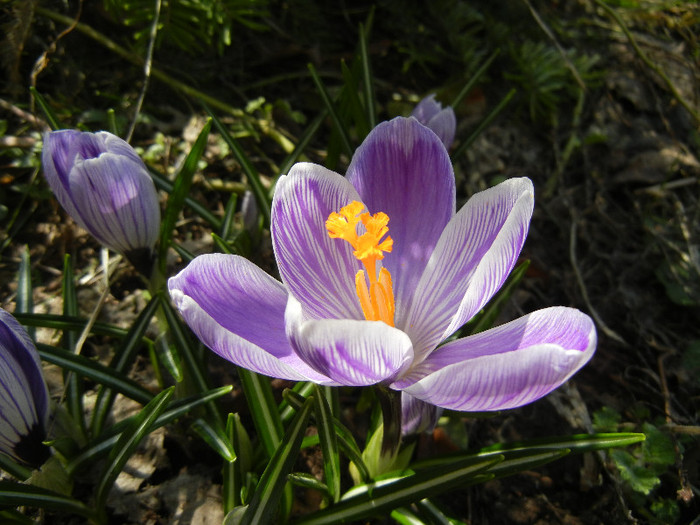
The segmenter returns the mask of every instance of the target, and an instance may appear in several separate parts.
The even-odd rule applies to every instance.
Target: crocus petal
[[[428,263],[417,288],[409,315],[402,325],[412,339],[418,361],[422,358],[481,309],[501,286],[514,266],[525,239],[533,209],[534,199],[532,183],[526,178],[508,180],[494,187],[474,195],[455,216],[445,229]]]
[[[0,309],[0,451],[10,456],[34,466],[42,464],[49,456],[49,449],[41,443],[46,438],[46,429],[48,421],[48,391],[44,381],[38,354],[34,345],[24,328],[6,310]]]
[[[131,158],[108,152],[96,158],[76,161],[70,175],[70,182],[73,199],[80,209],[80,216],[74,218],[98,240],[103,244],[121,253],[125,253],[144,247],[153,247],[158,237],[160,222],[160,211],[156,193],[152,191],[153,183],[147,173],[138,174],[143,168],[142,162],[136,163]],[[130,172],[131,178],[124,175]]]
[[[435,100],[435,95],[431,94],[420,101],[415,108],[411,115],[415,118],[422,124],[426,126],[436,133],[443,143],[446,149],[449,149],[454,139],[456,128],[456,117],[453,109],[449,106],[443,109],[441,104]]]
[[[156,189],[146,167],[131,146],[121,139],[107,132],[89,133],[72,130],[63,130],[45,134],[42,155],[42,162],[46,179],[57,198],[69,215],[103,244],[126,255],[134,252],[152,249],[158,237],[160,222],[160,211]],[[142,254],[137,258],[145,260],[149,258]]]
[[[330,239],[325,224],[331,212],[337,212],[351,202],[360,200],[355,190],[342,176],[318,165],[304,163],[293,166],[288,175],[279,178],[272,205],[271,231],[274,250],[282,280],[292,294],[301,302],[306,313],[316,318],[364,319],[356,293],[355,274],[362,266],[353,255],[351,245],[341,239]]]
[[[444,145],[446,149],[450,148],[454,140],[456,132],[456,117],[452,108],[446,108],[429,120],[425,125],[434,132],[436,133]]]
[[[380,321],[362,321],[342,319],[306,320],[302,310],[302,305],[291,295],[286,313],[287,331],[290,340],[300,358],[318,372],[327,376],[339,384],[349,386],[364,386],[392,380],[399,376],[412,362],[413,354],[410,340],[405,333]]]
[[[402,416],[402,435],[406,435],[415,434],[423,432],[432,432],[439,418],[443,411],[443,409],[412,396],[405,392],[401,392]]]
[[[462,411],[485,411],[507,409],[521,406],[541,398],[565,382],[591,358],[595,350],[597,337],[593,322],[588,316],[575,309],[563,307],[554,307],[537,311],[504,325],[447,344],[437,349],[422,363],[409,372],[402,380],[395,382],[392,386],[425,401],[445,408]]]
[[[437,136],[414,119],[400,117],[376,126],[355,153],[347,174],[348,179],[357,190],[370,213],[385,212],[389,218],[389,234],[394,241],[392,252],[386,255],[382,263],[391,273],[396,304],[396,325],[401,326],[419,279],[443,230],[455,212],[455,181],[452,166],[447,152]]]
[[[240,366],[268,376],[294,380],[309,380],[324,384],[329,382],[328,378],[312,370],[293,352],[285,334],[284,312],[287,300],[287,293],[283,285],[244,258],[233,255],[211,254],[197,257],[183,270],[168,281],[171,298],[187,324],[204,344],[222,357]]]

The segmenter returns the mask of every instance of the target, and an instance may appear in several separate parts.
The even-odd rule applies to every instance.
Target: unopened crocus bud
[[[42,161],[46,179],[58,200],[72,218],[104,245],[125,255],[141,273],[149,274],[153,248],[158,237],[160,225],[160,211],[157,193],[153,182],[144,163],[130,145],[113,134],[104,131],[93,133],[70,130],[61,130],[45,134]]]
[[[431,94],[420,101],[413,111],[411,115],[416,118],[419,122],[427,127],[437,134],[447,149],[449,149],[454,139],[456,131],[456,117],[453,109],[449,106],[443,109],[441,104],[435,100],[435,94]]]
[[[40,467],[50,456],[50,449],[44,443],[49,414],[49,397],[37,351],[27,332],[11,314],[0,308],[0,452],[34,467]]]

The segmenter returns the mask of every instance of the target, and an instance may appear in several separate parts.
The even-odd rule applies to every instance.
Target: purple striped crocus
[[[589,316],[567,307],[548,307],[487,331],[444,343],[463,324],[477,314],[502,285],[515,264],[527,233],[534,203],[533,186],[528,178],[511,179],[475,195],[456,213],[455,181],[447,150],[436,135],[413,118],[398,118],[375,127],[355,154],[345,177],[313,163],[296,164],[278,183],[272,205],[271,232],[281,283],[244,258],[233,255],[200,255],[169,282],[170,295],[188,325],[209,348],[238,365],[271,377],[312,381],[319,384],[356,386],[380,384],[403,393],[404,431],[426,428],[437,413],[431,405],[461,411],[491,411],[521,406],[542,397],[565,382],[593,356],[597,333]]]
[[[70,130],[61,130],[44,134],[42,162],[46,179],[57,199],[71,217],[102,244],[124,255],[143,273],[148,274],[154,245],[158,237],[160,225],[160,211],[157,193],[153,182],[144,163],[130,145],[115,135],[104,131],[93,133]]]
[[[435,94],[431,94],[420,101],[414,109],[411,115],[415,118],[422,124],[426,126],[436,133],[448,150],[454,141],[456,130],[456,117],[453,109],[450,105],[443,109],[441,104],[435,100]]]
[[[42,443],[45,439],[49,413],[49,400],[48,391],[44,381],[41,365],[37,351],[27,332],[11,314],[0,308],[0,452],[29,465],[39,468],[50,456],[50,449]]]

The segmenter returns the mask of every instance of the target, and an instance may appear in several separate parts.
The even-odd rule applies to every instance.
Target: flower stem
[[[375,391],[381,406],[383,419],[383,434],[381,451],[382,455],[395,454],[399,449],[401,442],[401,407],[400,392],[395,391],[382,386],[376,386]]]

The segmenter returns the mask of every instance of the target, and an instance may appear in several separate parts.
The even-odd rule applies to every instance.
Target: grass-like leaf
[[[459,159],[484,130],[503,110],[509,103],[516,93],[516,89],[512,88],[493,110],[480,122],[472,133],[461,143],[457,149],[451,156],[452,159]]]
[[[334,422],[334,418],[329,405],[320,387],[315,384],[315,405],[316,423],[323,457],[325,480],[330,499],[336,503],[340,497],[340,486],[341,482],[340,461],[338,450],[338,445]]]
[[[148,403],[126,428],[111,451],[97,487],[95,499],[97,508],[103,510],[108,493],[114,482],[133,452],[144,437],[151,432],[158,418],[166,409],[174,391],[173,386],[159,394]]]
[[[309,398],[301,409],[293,419],[280,445],[275,452],[262,475],[248,507],[241,520],[240,525],[253,525],[272,522],[271,518],[278,506],[289,474],[296,460],[313,405],[313,398]]]
[[[4,480],[0,480],[0,506],[5,507],[15,507],[26,506],[64,512],[71,514],[76,514],[90,520],[96,520],[96,512],[82,503],[70,497],[40,487]]]
[[[131,399],[143,404],[150,402],[153,398],[152,394],[125,375],[99,363],[83,356],[74,354],[39,342],[37,348],[42,359],[72,372],[91,379],[101,384],[113,389]]]
[[[197,201],[188,196],[187,195],[184,202],[189,207],[200,217],[209,223],[212,228],[216,229],[220,228],[221,222],[219,218],[212,214],[210,210]],[[149,172],[157,188],[170,194],[174,191],[174,184],[168,180],[159,173],[151,169],[150,168]]]
[[[156,295],[148,303],[131,326],[127,335],[120,343],[110,364],[109,368],[118,373],[125,373],[132,363],[137,352],[141,347],[143,338],[154,314],[160,303],[160,296]],[[100,435],[105,421],[111,409],[116,393],[105,385],[101,384],[98,391],[91,426],[93,435]]]
[[[41,94],[34,87],[30,87],[29,90],[35,101],[44,114],[51,129],[54,130],[62,129],[60,122],[51,108],[47,102]]]
[[[109,451],[119,439],[122,433],[134,420],[138,416],[133,416],[120,422],[112,427],[79,454],[71,459],[65,469],[71,475],[85,466],[90,465],[93,460]],[[204,404],[209,403],[222,396],[231,392],[233,386],[225,386],[175,401],[169,405],[166,411],[158,417],[152,428],[152,431],[171,422],[185,415],[191,410]]]
[[[263,185],[258,172],[252,164],[236,139],[230,134],[228,130],[210,109],[205,104],[205,108],[213,121],[214,125],[230,148],[245,173],[247,180],[256,199],[259,211],[263,217],[265,225],[269,227],[270,221],[270,208],[271,202],[267,191]]]
[[[200,418],[192,423],[192,429],[215,451],[227,462],[232,462],[236,460],[236,454],[228,437],[222,432],[216,429],[203,419]]]
[[[313,64],[308,64],[308,68],[314,83],[321,97],[323,103],[328,111],[335,128],[339,134],[343,149],[350,158],[353,154],[353,150],[348,132],[339,114],[335,105],[331,99],[329,94],[323,82],[317,72]]]
[[[369,485],[356,486],[337,504],[294,522],[298,525],[315,525],[344,523],[386,513],[400,507],[446,491],[491,479],[492,475],[481,475],[504,459],[501,455],[484,459],[474,458],[452,462],[449,466],[429,469],[402,477],[388,479]]]
[[[208,121],[204,126],[198,137],[192,147],[176,178],[172,191],[168,199],[161,224],[159,254],[159,259],[161,267],[161,273],[165,274],[166,257],[177,219],[183,207],[191,186],[194,175],[197,169],[198,163],[206,148],[208,136],[211,128],[211,121]]]
[[[281,421],[268,379],[253,372],[239,367],[238,372],[255,427],[268,457],[273,457],[282,439],[283,430]]]

